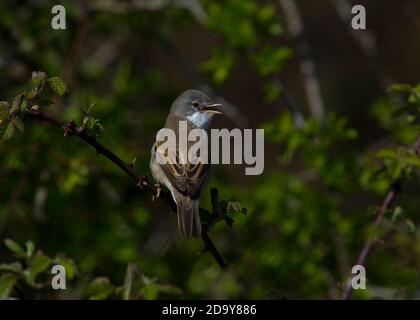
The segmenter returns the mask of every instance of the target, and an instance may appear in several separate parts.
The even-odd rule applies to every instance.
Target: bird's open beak
[[[216,103],[214,104],[207,105],[203,107],[202,107],[201,111],[208,113],[215,114],[223,114],[223,113],[220,109],[220,108],[222,105],[223,104]]]

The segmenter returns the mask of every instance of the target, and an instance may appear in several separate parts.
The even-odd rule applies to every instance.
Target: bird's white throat
[[[200,112],[198,111],[187,117],[187,119],[196,125],[197,127],[202,128],[206,128],[209,126],[212,119],[213,115],[209,114],[205,112]]]

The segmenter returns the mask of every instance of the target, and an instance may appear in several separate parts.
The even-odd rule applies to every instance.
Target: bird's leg
[[[158,198],[160,197],[161,190],[162,188],[160,184],[158,183],[159,184],[154,184],[154,186],[156,189],[156,193],[157,194],[153,195],[152,200],[153,201]]]

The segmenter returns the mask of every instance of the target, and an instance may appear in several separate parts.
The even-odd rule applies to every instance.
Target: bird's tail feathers
[[[175,194],[178,212],[178,224],[181,236],[184,240],[192,237],[201,237],[202,230],[200,217],[199,212],[199,200],[194,200],[188,197],[181,194]]]

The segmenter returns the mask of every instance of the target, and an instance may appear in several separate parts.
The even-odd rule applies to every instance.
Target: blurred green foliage
[[[148,174],[149,151],[157,130],[162,126],[171,101],[185,88],[170,81],[163,66],[148,63],[150,58],[141,48],[161,45],[161,39],[173,37],[176,29],[200,27],[216,39],[217,45],[194,67],[215,86],[228,83],[239,60],[251,65],[266,96],[258,110],[264,112],[265,105],[277,101],[282,93],[273,80],[292,55],[291,49],[277,43],[284,33],[276,5],[270,2],[229,0],[219,2],[199,1],[206,18],[198,18],[194,10],[169,4],[153,9],[118,10],[117,1],[114,9],[101,6],[99,1],[89,1],[89,31],[72,75],[68,72],[75,39],[80,35],[80,7],[74,2],[66,2],[68,31],[53,32],[50,28],[50,1],[23,1],[25,6],[7,0],[0,3],[0,85],[1,99],[8,102],[0,102],[0,238],[6,240],[0,247],[0,297],[102,299],[213,298],[339,298],[357,256],[366,240],[380,237],[381,241],[367,264],[368,290],[354,292],[357,298],[385,297],[408,298],[418,297],[420,257],[418,177],[420,159],[412,148],[419,136],[420,86],[398,85],[372,105],[370,122],[381,127],[382,136],[368,148],[360,148],[357,143],[365,134],[354,129],[344,117],[331,112],[323,123],[308,118],[302,128],[296,128],[291,114],[285,111],[263,124],[270,150],[274,150],[278,160],[250,185],[244,185],[222,170],[216,171],[211,183],[226,201],[220,202],[214,188],[201,202],[205,209],[213,203],[211,212],[202,210],[203,219],[226,221],[215,225],[210,234],[223,257],[229,264],[229,271],[222,271],[209,254],[199,254],[203,244],[198,240],[182,241],[178,238],[175,219],[164,204],[152,202],[149,194],[142,192],[116,167],[80,141],[63,137],[63,131],[25,118],[25,113],[38,108],[66,122],[74,121],[84,130],[96,137],[142,174]],[[403,191],[394,207],[388,210],[380,228],[371,228],[377,209],[391,184],[403,180]],[[48,286],[53,263],[65,264],[69,281],[66,290],[53,290]]]

